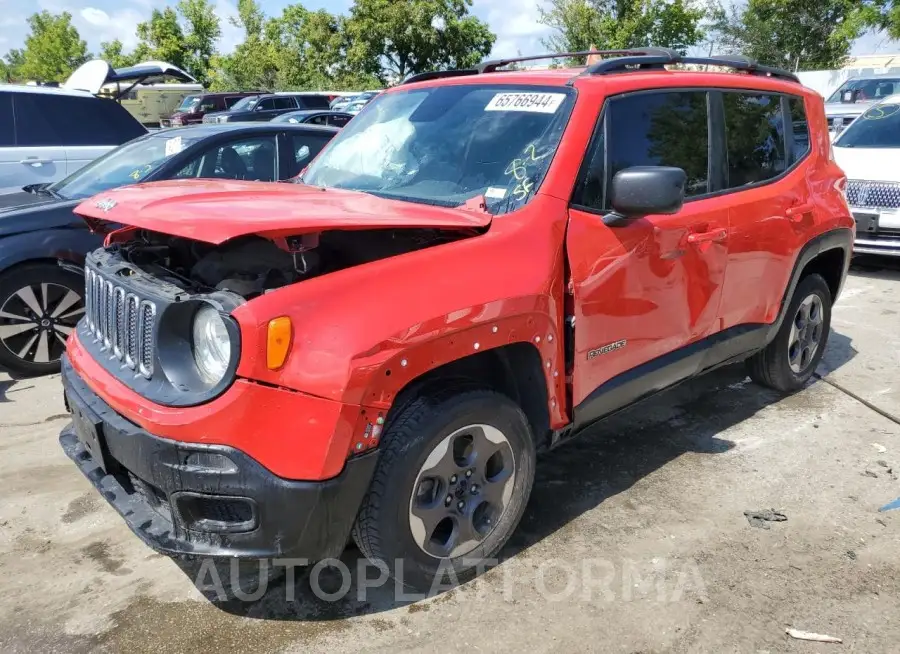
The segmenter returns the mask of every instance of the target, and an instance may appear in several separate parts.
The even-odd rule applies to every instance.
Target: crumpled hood
[[[73,214],[73,209],[77,206],[78,201],[59,200],[48,196],[21,192],[4,195],[0,195],[0,236],[6,236],[39,230],[82,225],[80,218]]]
[[[355,230],[393,228],[478,229],[490,225],[492,216],[485,211],[463,207],[447,208],[380,198],[360,192],[312,187],[304,184],[202,180],[178,180],[129,186],[100,194],[82,203],[74,211],[81,216],[216,244],[242,236],[254,234],[269,238],[276,238],[335,230]]]

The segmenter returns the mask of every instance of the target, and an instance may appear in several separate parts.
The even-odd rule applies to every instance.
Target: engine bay
[[[271,290],[325,274],[453,241],[473,235],[469,232],[428,229],[386,229],[382,230],[338,231],[324,232],[310,241],[316,245],[291,250],[259,236],[247,236],[216,245],[144,230],[135,232],[129,241],[108,246],[108,251],[115,252],[127,262],[147,273],[191,293],[205,293],[217,290],[232,292],[248,300]]]

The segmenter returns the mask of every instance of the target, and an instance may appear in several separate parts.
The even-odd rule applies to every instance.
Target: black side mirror
[[[628,168],[617,173],[612,180],[610,192],[610,204],[615,212],[626,217],[634,217],[651,214],[673,214],[678,212],[684,204],[686,176],[685,171],[680,168],[656,166]]]

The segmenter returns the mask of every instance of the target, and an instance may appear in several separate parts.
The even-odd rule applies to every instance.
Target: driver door
[[[702,91],[657,91],[608,99],[591,145],[570,208],[566,244],[573,291],[574,364],[572,387],[575,424],[586,424],[697,372],[706,353],[701,342],[717,330],[727,254],[728,213],[717,210],[715,199],[702,199],[710,190],[708,95]],[[675,166],[687,172],[686,205],[675,215],[648,215],[625,219],[613,217],[606,195],[614,173],[635,166]]]

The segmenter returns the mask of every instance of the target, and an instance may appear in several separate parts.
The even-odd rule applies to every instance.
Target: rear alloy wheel
[[[831,292],[825,280],[819,274],[809,274],[801,280],[790,302],[784,319],[776,336],[768,346],[748,360],[748,371],[753,381],[783,392],[794,392],[803,387],[813,375],[824,353],[830,329],[831,309]]]
[[[26,375],[40,375],[58,371],[67,339],[85,312],[83,278],[52,264],[34,264],[13,269],[0,276],[0,367],[11,372]]]
[[[523,412],[511,399],[495,391],[476,389],[456,389],[450,384],[438,394],[423,395],[401,406],[389,419],[380,447],[378,465],[354,526],[353,537],[361,551],[372,561],[385,565],[393,577],[411,588],[427,594],[434,586],[470,579],[484,565],[489,565],[513,532],[522,517],[534,479],[535,452],[531,429]]]

